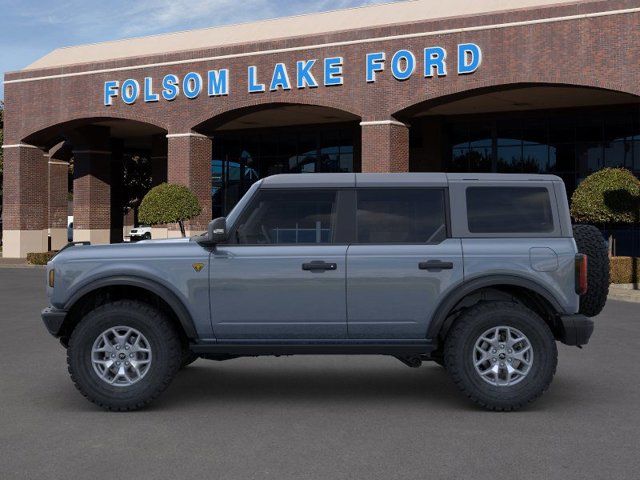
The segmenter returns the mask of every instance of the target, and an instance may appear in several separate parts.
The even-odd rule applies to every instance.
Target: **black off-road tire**
[[[511,411],[519,409],[540,397],[548,388],[556,371],[557,361],[557,346],[553,335],[548,325],[535,313],[521,304],[513,302],[495,302],[480,302],[460,316],[447,335],[444,348],[444,358],[447,371],[460,390],[475,403],[489,410],[498,411]],[[506,386],[497,386],[487,383],[475,369],[473,354],[476,342],[485,331],[498,326],[506,326],[515,328],[524,334],[530,342],[533,352],[533,361],[528,374],[517,384]]]
[[[88,313],[79,323],[71,334],[67,354],[68,370],[75,385],[86,398],[104,409],[111,411],[130,411],[139,409],[148,405],[166,389],[180,368],[182,357],[182,350],[179,335],[165,314],[146,303],[129,300],[120,300],[101,305]],[[134,328],[147,338],[151,348],[152,360],[147,372],[139,381],[127,386],[113,386],[100,379],[94,369],[91,358],[93,343],[105,330],[118,326],[124,326]]]
[[[603,309],[605,305],[609,290],[610,278],[610,269],[607,245],[600,231],[595,226],[589,225],[573,225],[573,234],[579,253],[587,255],[588,259],[587,277],[588,285],[587,293],[580,296],[580,306],[579,313],[591,317],[598,315]]]
[[[196,361],[199,357],[199,356],[190,350],[189,351],[188,347],[183,349],[183,351],[180,369],[186,368],[189,365]]]

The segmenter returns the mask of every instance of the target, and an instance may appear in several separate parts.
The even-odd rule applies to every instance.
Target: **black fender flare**
[[[168,304],[175,314],[182,327],[185,334],[189,339],[196,339],[198,336],[190,313],[182,301],[168,288],[155,281],[146,278],[129,275],[118,275],[116,276],[110,276],[94,280],[77,289],[66,303],[64,309],[68,311],[82,298],[88,294],[99,289],[112,286],[128,286],[141,288],[155,294]]]
[[[554,310],[559,313],[563,311],[562,306],[549,290],[540,284],[530,279],[515,275],[490,275],[477,278],[464,282],[453,289],[450,292],[440,303],[436,309],[428,328],[427,335],[428,340],[437,338],[450,312],[455,306],[459,302],[468,295],[480,289],[495,286],[511,286],[525,288],[536,293],[548,301]]]

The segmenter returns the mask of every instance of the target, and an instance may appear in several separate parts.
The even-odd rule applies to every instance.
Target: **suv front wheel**
[[[550,385],[557,366],[557,349],[554,337],[548,325],[535,313],[521,304],[513,302],[484,302],[471,307],[457,320],[445,340],[444,361],[448,372],[459,388],[474,402],[490,410],[505,411],[515,410],[538,398]]]
[[[68,368],[75,385],[84,396],[104,409],[120,411],[136,410],[147,405],[167,387],[180,367],[182,360],[182,349],[179,337],[169,319],[160,311],[145,303],[128,300],[121,300],[101,305],[88,313],[73,330],[67,352]]]

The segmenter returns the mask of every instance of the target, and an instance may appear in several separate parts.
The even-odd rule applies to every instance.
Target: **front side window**
[[[552,232],[554,228],[549,192],[545,187],[471,187],[466,189],[466,198],[469,232],[474,233],[539,233]]]
[[[242,244],[323,244],[332,243],[334,239],[336,216],[336,202],[337,192],[333,190],[277,190],[263,189],[258,192],[256,197],[252,203],[247,209],[247,213],[240,221],[235,234],[237,243]]]
[[[444,190],[440,189],[409,189],[374,188],[357,190],[357,243],[438,243],[446,238],[446,228]]]

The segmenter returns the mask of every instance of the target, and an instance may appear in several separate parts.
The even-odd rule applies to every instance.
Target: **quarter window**
[[[333,242],[336,218],[336,202],[337,192],[333,190],[275,190],[263,189],[258,192],[256,198],[247,210],[247,214],[240,222],[236,232],[236,239],[239,244],[324,244]]]
[[[357,190],[357,235],[358,243],[438,243],[446,238],[446,228],[444,191],[440,189],[408,189],[377,188]]]
[[[469,232],[474,233],[539,233],[550,232],[554,230],[549,191],[543,187],[471,187],[466,189],[466,198]]]

